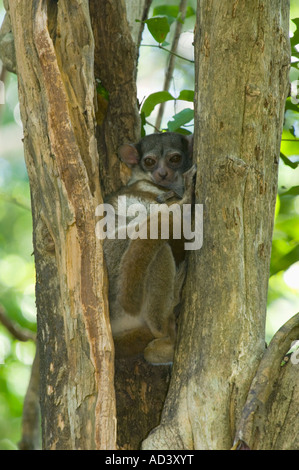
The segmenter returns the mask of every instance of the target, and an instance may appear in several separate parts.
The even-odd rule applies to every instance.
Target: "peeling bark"
[[[105,88],[109,95],[109,101],[105,113],[101,113],[98,122],[98,146],[100,155],[106,156],[100,163],[100,172],[101,184],[104,194],[112,193],[128,180],[128,169],[121,164],[117,156],[118,147],[125,143],[138,141],[140,137],[140,120],[136,92],[137,62],[143,23],[136,23],[135,19],[145,19],[151,2],[147,0],[107,1],[102,3],[102,8],[98,9],[98,2],[91,0],[90,5],[92,22],[95,40],[95,76]],[[143,439],[147,436],[151,429],[159,423],[161,412],[169,384],[170,366],[164,366],[156,367],[146,363],[141,354],[136,354],[129,357],[122,354],[120,344],[115,344],[116,355],[115,372],[115,381],[117,412],[117,446],[122,449],[138,449]],[[103,110],[103,102],[102,97],[98,103]]]
[[[25,3],[21,1],[10,2],[10,13],[15,42],[21,114],[24,127],[24,149],[31,189],[34,232],[34,250],[37,276],[36,289],[41,376],[41,402],[43,437],[43,449],[115,449],[116,430],[113,379],[114,351],[109,322],[107,298],[107,282],[101,245],[95,236],[95,206],[102,201],[98,175],[99,158],[95,137],[93,53],[94,45],[89,16],[88,2],[49,2],[33,0]]]
[[[103,87],[107,90],[109,97],[105,113],[98,118],[98,142],[100,155],[106,156],[100,162],[100,177],[104,195],[114,192],[127,182],[129,174],[127,167],[119,161],[117,154],[118,149],[123,143],[139,141],[140,136],[140,120],[138,112],[136,84],[137,62],[139,43],[135,42],[137,33],[131,34],[132,19],[129,25],[126,13],[126,2],[123,0],[116,2],[112,0],[105,0],[98,9],[98,1],[90,0],[91,19],[95,41],[95,77],[100,80]],[[131,2],[136,6],[134,10],[130,6],[130,11],[140,15],[142,10],[140,6],[150,3],[142,1],[137,7],[137,2]],[[98,106],[103,109],[103,98],[101,97]],[[141,36],[138,32],[138,41]]]
[[[41,402],[43,437],[43,449],[113,449],[116,445],[116,427],[114,389],[114,351],[108,316],[107,291],[107,280],[101,244],[95,237],[95,208],[102,200],[102,196],[116,189],[128,179],[128,170],[122,167],[117,157],[117,149],[123,142],[139,140],[140,126],[136,95],[136,74],[139,45],[144,24],[134,22],[146,18],[151,1],[124,2],[103,1],[99,10],[97,2],[57,2],[32,0],[25,6],[20,0],[9,7],[0,40],[6,55],[6,64],[12,63],[11,70],[17,68],[22,119],[24,126],[24,145],[31,190],[34,232],[34,249],[37,276],[36,293],[38,316],[38,339],[40,347]],[[118,390],[124,390],[131,380],[126,367],[119,367]],[[99,80],[109,93],[107,102],[99,96],[95,97],[95,78]],[[136,376],[137,407],[142,408],[144,396],[138,393],[138,382],[141,390],[147,385]],[[124,418],[118,426],[122,435],[128,433],[128,421]],[[151,429],[146,427],[142,437]],[[10,48],[5,47],[9,38]]]

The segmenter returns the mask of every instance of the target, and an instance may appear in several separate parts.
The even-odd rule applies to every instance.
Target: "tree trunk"
[[[114,353],[108,315],[107,282],[101,245],[95,236],[95,208],[102,200],[98,177],[99,159],[95,136],[94,98],[94,45],[87,1],[58,3],[32,0],[25,3],[21,1],[10,2],[10,14],[15,44],[21,113],[24,126],[24,148],[31,189],[34,233],[34,251],[36,266],[36,297],[38,316],[38,336],[40,355],[43,444],[44,449],[111,449],[115,448],[116,428],[113,379],[114,369]]]
[[[56,2],[32,0],[28,3],[17,1],[10,5],[3,34],[5,41],[10,40],[10,51],[6,61],[18,72],[21,113],[24,126],[24,145],[31,190],[34,233],[34,249],[37,279],[36,286],[41,383],[40,387],[43,436],[43,449],[112,449],[116,447],[116,419],[114,385],[114,351],[108,315],[107,292],[107,280],[101,244],[95,235],[95,208],[102,200],[102,196],[120,187],[128,179],[128,172],[117,159],[117,148],[126,141],[139,140],[140,128],[136,94],[136,77],[138,53],[143,23],[136,23],[135,19],[145,20],[151,1],[104,1],[99,10],[97,2]],[[118,415],[123,416],[123,391],[131,385],[131,375],[126,366],[119,365],[116,387],[120,394]],[[138,392],[148,386],[136,375],[137,408],[141,411],[144,395]],[[119,434],[129,441],[129,424],[127,419],[119,419]],[[138,435],[139,442],[158,421],[154,412],[155,420],[147,419],[143,433]],[[95,77],[107,91],[107,98],[98,93],[95,107]],[[166,391],[164,386],[165,392],[157,406],[161,410]],[[162,383],[167,383],[167,373]]]
[[[199,168],[196,189],[196,202],[204,204],[203,248],[190,254],[188,275],[186,280],[184,313],[181,319],[176,358],[161,423],[143,444],[143,449],[229,449],[232,445],[249,389],[264,352],[266,303],[274,212],[276,198],[278,165],[285,101],[288,89],[289,51],[288,27],[289,23],[289,2],[272,1],[232,2],[227,0],[220,2],[200,1],[198,5],[195,44],[196,57],[195,154]]]
[[[128,178],[128,168],[121,164],[117,156],[117,150],[120,145],[127,142],[137,142],[140,138],[140,120],[138,112],[136,93],[137,60],[143,25],[135,22],[135,19],[145,19],[151,2],[150,0],[105,1],[99,10],[97,0],[91,0],[90,9],[95,41],[95,76],[100,79],[101,83],[109,93],[109,98],[106,114],[98,119],[98,138],[99,154],[104,157],[100,159],[100,171],[101,185],[105,195],[117,190]],[[169,383],[170,373],[170,366],[153,366],[147,363],[141,353],[131,357],[124,357],[120,348],[120,344],[115,343],[115,383],[117,414],[117,444],[119,449],[139,449],[142,441],[159,422]],[[103,109],[103,101],[101,97],[99,104],[100,109]]]

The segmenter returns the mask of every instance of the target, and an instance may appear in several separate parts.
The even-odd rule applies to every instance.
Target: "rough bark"
[[[97,1],[91,0],[90,4],[91,18],[95,40],[95,76],[105,88],[109,96],[107,103],[103,102],[103,97],[98,97],[98,106],[100,111],[97,115],[98,128],[97,137],[99,153],[105,157],[100,160],[100,172],[101,184],[104,194],[108,194],[118,189],[128,178],[128,169],[121,164],[117,156],[118,147],[124,143],[138,141],[140,137],[140,122],[136,92],[137,62],[143,24],[135,21],[145,19],[151,2],[147,0],[135,0],[119,1],[109,0],[103,3],[100,10]],[[129,357],[124,357],[118,344],[115,344],[116,357],[115,364],[115,382],[117,413],[117,446],[122,449],[138,449],[142,441],[159,422],[169,383],[170,371],[170,366],[152,366],[143,359],[141,352]]]
[[[154,366],[149,364],[143,359],[142,352],[138,355],[131,357],[117,357],[117,345],[116,343],[115,379],[115,388],[117,403],[117,420],[118,424],[117,433],[117,440],[118,448],[122,450],[132,450],[140,449],[143,439],[145,439],[151,430],[156,427],[159,423],[169,384],[171,372],[170,367],[162,365],[158,366]]]
[[[98,127],[98,139],[99,153],[105,157],[100,159],[100,170],[101,186],[105,195],[117,190],[123,184],[127,182],[129,173],[127,167],[118,160],[117,153],[118,147],[124,143],[138,141],[140,137],[140,121],[138,109],[136,86],[137,61],[143,23],[136,23],[135,19],[145,19],[151,1],[147,0],[139,1],[120,1],[106,0],[101,3],[101,8],[98,7],[98,1],[90,0],[91,19],[95,41],[95,76],[108,93],[109,97],[107,103],[102,96],[98,97],[98,105],[99,111],[97,115]],[[139,25],[137,29],[135,25]]]
[[[115,448],[116,425],[113,380],[113,366],[114,352],[108,317],[106,274],[104,269],[102,248],[95,236],[95,206],[102,201],[98,175],[99,159],[95,137],[94,96],[94,45],[87,1],[73,2],[20,1],[9,2],[12,27],[15,43],[21,114],[24,127],[24,149],[31,189],[34,233],[34,251],[36,267],[36,294],[41,375],[41,402],[43,437],[43,449]]]
[[[128,170],[120,165],[116,151],[122,143],[139,140],[140,126],[136,94],[136,77],[139,46],[144,23],[134,21],[145,19],[152,0],[136,1],[102,2],[100,9],[96,1],[81,3],[32,1],[26,7],[19,1],[8,10],[0,38],[2,55],[8,68],[19,74],[21,109],[25,132],[24,144],[31,189],[34,232],[34,246],[37,276],[36,294],[38,313],[38,338],[40,343],[41,403],[44,448],[115,448],[115,418],[113,380],[113,347],[107,318],[106,277],[100,244],[94,237],[94,209],[104,195],[119,188],[128,179]],[[152,427],[158,423],[169,380],[168,368],[152,369],[139,356],[125,365],[121,360],[117,363],[118,425],[121,447],[136,448]],[[134,387],[134,422],[127,415],[127,390]],[[94,77],[106,88],[107,95],[97,94],[97,103],[94,99]],[[155,395],[155,381],[160,385],[161,397],[152,399],[155,404],[144,413],[147,402]],[[142,423],[130,437],[135,422]],[[94,103],[96,112],[96,127],[93,112]],[[132,386],[132,366],[135,373]],[[91,13],[90,25],[88,6]]]
[[[190,254],[188,275],[186,281],[184,314],[181,319],[176,359],[160,426],[153,431],[143,445],[144,449],[229,449],[232,445],[237,425],[252,381],[264,351],[264,332],[271,243],[276,195],[280,141],[282,129],[284,105],[288,86],[289,52],[288,27],[289,2],[255,0],[249,3],[244,1],[198,1],[195,44],[196,58],[195,149],[198,168],[195,202],[204,204],[204,242],[201,250]]]

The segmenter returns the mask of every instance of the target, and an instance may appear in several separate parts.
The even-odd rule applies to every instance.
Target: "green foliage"
[[[299,186],[294,186],[292,187],[287,191],[281,194],[281,196],[298,196],[299,194]]]
[[[174,132],[191,133],[191,132],[186,130],[181,127],[184,126],[194,119],[194,110],[189,108],[186,108],[181,111],[173,116],[173,118],[169,121],[168,122],[167,128],[170,132]]]
[[[104,98],[108,101],[109,101],[109,94],[108,90],[104,87],[99,79],[97,79],[96,82],[96,86],[97,94],[101,95]]]
[[[152,112],[157,104],[163,103],[167,101],[174,100],[176,99],[167,91],[161,91],[159,92],[153,93],[148,96],[144,102],[142,107],[141,109],[141,113],[143,113],[145,117],[148,117]]]
[[[193,102],[194,98],[194,90],[182,90],[177,98],[173,97],[168,91],[162,91],[150,94],[146,99],[143,104],[141,109],[141,113],[143,124],[143,131],[142,135],[145,135],[144,125],[146,124],[146,118],[151,115],[155,107],[159,104],[164,103],[168,101],[188,101]],[[182,127],[187,124],[194,119],[194,109],[186,108],[174,115],[170,121],[168,121],[167,128],[166,130],[172,132],[180,132],[184,134],[190,134],[191,132]]]
[[[296,26],[296,29],[293,35],[290,39],[291,46],[292,50],[292,55],[298,58],[299,58],[299,54],[296,48],[296,47],[299,43],[299,18],[295,18],[291,20]]]
[[[278,327],[288,319],[289,314],[283,315],[284,310],[289,310],[294,314],[299,307],[299,302],[294,295],[294,287],[286,282],[284,274],[299,262],[299,217],[298,187],[299,145],[299,104],[290,96],[286,102],[285,120],[282,138],[280,157],[281,159],[279,181],[279,192],[277,200],[271,259],[269,291],[268,300],[270,314],[267,326],[267,338],[269,339]],[[190,89],[184,89],[180,92],[157,91],[148,95],[141,108],[142,132],[144,136],[146,127],[150,124],[156,111],[156,107],[162,103],[173,103],[175,111],[161,130],[163,131],[175,131],[185,133],[190,133],[189,126],[195,114],[187,102],[194,102],[194,91]],[[162,41],[168,40],[176,21],[180,21],[179,8],[178,4],[162,2],[163,4],[156,5],[153,11],[154,17],[162,17],[155,21],[156,30],[152,36],[161,46]],[[299,59],[299,19],[295,17],[292,21],[294,25],[293,35],[291,39],[292,55],[293,59],[290,76],[290,81],[299,80],[299,66],[295,59]],[[271,322],[272,310],[276,316],[275,306],[277,301],[284,306],[279,317],[279,323]],[[194,11],[189,4],[186,18],[194,16]],[[176,63],[176,67],[181,70],[181,62],[179,58]],[[175,107],[180,103],[182,103],[178,112]]]
[[[282,271],[286,271],[288,268],[299,260],[299,221],[298,212],[296,209],[296,201],[298,197],[298,187],[293,186],[287,191],[282,193],[278,196],[279,200],[279,209],[276,217],[272,245],[272,251],[270,271],[270,275],[272,276]]]
[[[286,99],[284,127],[282,137],[280,157],[283,165],[280,172],[280,180],[284,183],[279,189],[278,199],[274,231],[272,245],[272,252],[270,274],[272,276],[285,272],[293,265],[299,261],[299,219],[298,215],[299,209],[298,203],[299,189],[298,184],[292,185],[292,181],[298,182],[299,150],[299,108],[298,99],[293,96]],[[292,20],[296,27],[292,39],[291,37],[292,56],[294,56],[294,51],[298,49],[299,43],[299,17]],[[296,70],[294,66],[291,67],[291,77],[296,78]],[[270,299],[272,293],[270,288]],[[285,172],[288,167],[289,171]],[[286,285],[286,291],[288,290]]]
[[[280,326],[299,310],[298,294],[299,288],[298,280],[299,276],[299,196],[298,178],[299,164],[299,105],[290,97],[286,100],[284,128],[282,136],[280,156],[279,189],[277,199],[274,230],[272,242],[272,248],[268,297],[267,341],[269,341],[271,337]],[[293,49],[299,42],[298,29],[298,18],[293,22],[297,25],[297,29],[291,41]],[[298,71],[292,62],[290,77],[291,82],[299,77]],[[292,48],[292,57],[294,53]]]
[[[170,24],[176,19],[180,20],[181,16],[180,12],[179,7],[178,5],[159,5],[154,8],[153,12],[153,16],[163,15],[167,17]],[[195,11],[191,6],[187,6],[186,14],[186,18],[188,18],[192,16],[195,16]]]
[[[184,23],[182,17],[179,6],[179,2],[167,3],[156,4],[159,2],[154,2],[153,12],[153,17],[148,18],[145,22],[152,37],[159,45],[154,44],[150,47],[158,47],[162,50],[177,57],[176,66],[177,70],[184,67],[181,63],[183,59],[192,64],[193,60],[187,58],[182,55],[178,54],[176,50],[166,49],[165,46],[170,44],[165,40],[173,35],[175,26],[177,22],[184,24],[187,21],[191,19],[190,28],[193,32],[195,23],[195,11],[192,4],[197,2],[191,2],[187,7]],[[175,111],[172,119],[168,120],[167,127],[162,129],[164,131],[174,131],[186,134],[190,133],[190,130],[186,129],[186,125],[193,119],[193,110],[186,107],[186,110],[182,109],[181,103],[178,112],[176,108],[177,103],[182,101],[194,102],[194,90],[188,89],[183,89],[176,98],[177,93],[172,93],[167,90],[161,91],[157,91],[148,95],[145,100],[140,110],[142,125],[142,136],[146,134],[145,126],[148,124],[152,125],[147,119],[152,113],[157,105],[168,102],[173,102]],[[183,73],[186,75],[186,69]],[[144,45],[150,46],[148,43]]]
[[[35,310],[34,287],[35,277],[32,241],[32,220],[30,204],[30,194],[21,141],[22,133],[20,128],[16,121],[19,121],[18,114],[17,81],[15,76],[9,75],[5,81],[6,101],[5,105],[0,105],[0,263],[0,305],[4,307],[10,319],[18,325],[32,331],[36,330],[35,317]],[[20,439],[20,431],[23,402],[30,374],[31,365],[34,355],[35,346],[32,342],[22,343],[13,338],[0,323],[0,449],[16,449],[16,444]]]
[[[280,157],[284,164],[288,166],[293,169],[296,169],[298,167],[299,163],[299,162],[294,162],[292,161],[281,152],[280,153]]]
[[[148,29],[155,41],[162,45],[165,41],[167,36],[170,31],[171,24],[177,20],[183,23],[181,16],[180,10],[178,5],[171,5],[163,4],[155,7],[153,11],[153,17],[149,18],[143,22],[147,25]],[[194,9],[188,5],[186,13],[186,18],[196,15]]]
[[[161,17],[153,17],[145,21],[151,34],[156,41],[160,44],[161,44],[165,41],[166,37],[170,30],[170,25],[168,20],[167,17],[163,16]]]

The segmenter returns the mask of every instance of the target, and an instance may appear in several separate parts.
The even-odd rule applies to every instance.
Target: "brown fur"
[[[169,239],[149,239],[149,216],[146,222],[148,239],[105,240],[104,246],[109,278],[109,296],[111,324],[116,346],[116,354],[134,355],[143,350],[145,359],[153,363],[172,362],[176,332],[174,309],[178,305],[185,272],[183,240],[174,240],[172,232],[173,218],[170,212],[169,222],[170,228]],[[169,205],[175,202],[184,203],[191,202],[193,187],[192,182],[194,171],[189,172],[189,177],[184,177],[182,173],[191,166],[190,152],[188,154],[189,141],[176,134],[149,136],[134,146],[124,145],[121,150],[122,158],[133,168],[132,177],[128,185],[110,197],[108,201],[118,211],[118,196],[127,196],[130,203],[139,202],[149,209],[149,205],[164,201]],[[167,173],[166,179],[156,184],[152,173],[145,170],[140,161],[143,157],[142,151],[146,155],[156,155],[156,160],[164,166],[161,175]],[[182,162],[176,170],[167,167],[169,158],[177,152],[182,155]],[[181,200],[176,194],[185,194]],[[159,168],[155,168],[155,174],[159,174]],[[184,179],[187,184],[184,191]],[[161,229],[161,220],[158,225]]]

